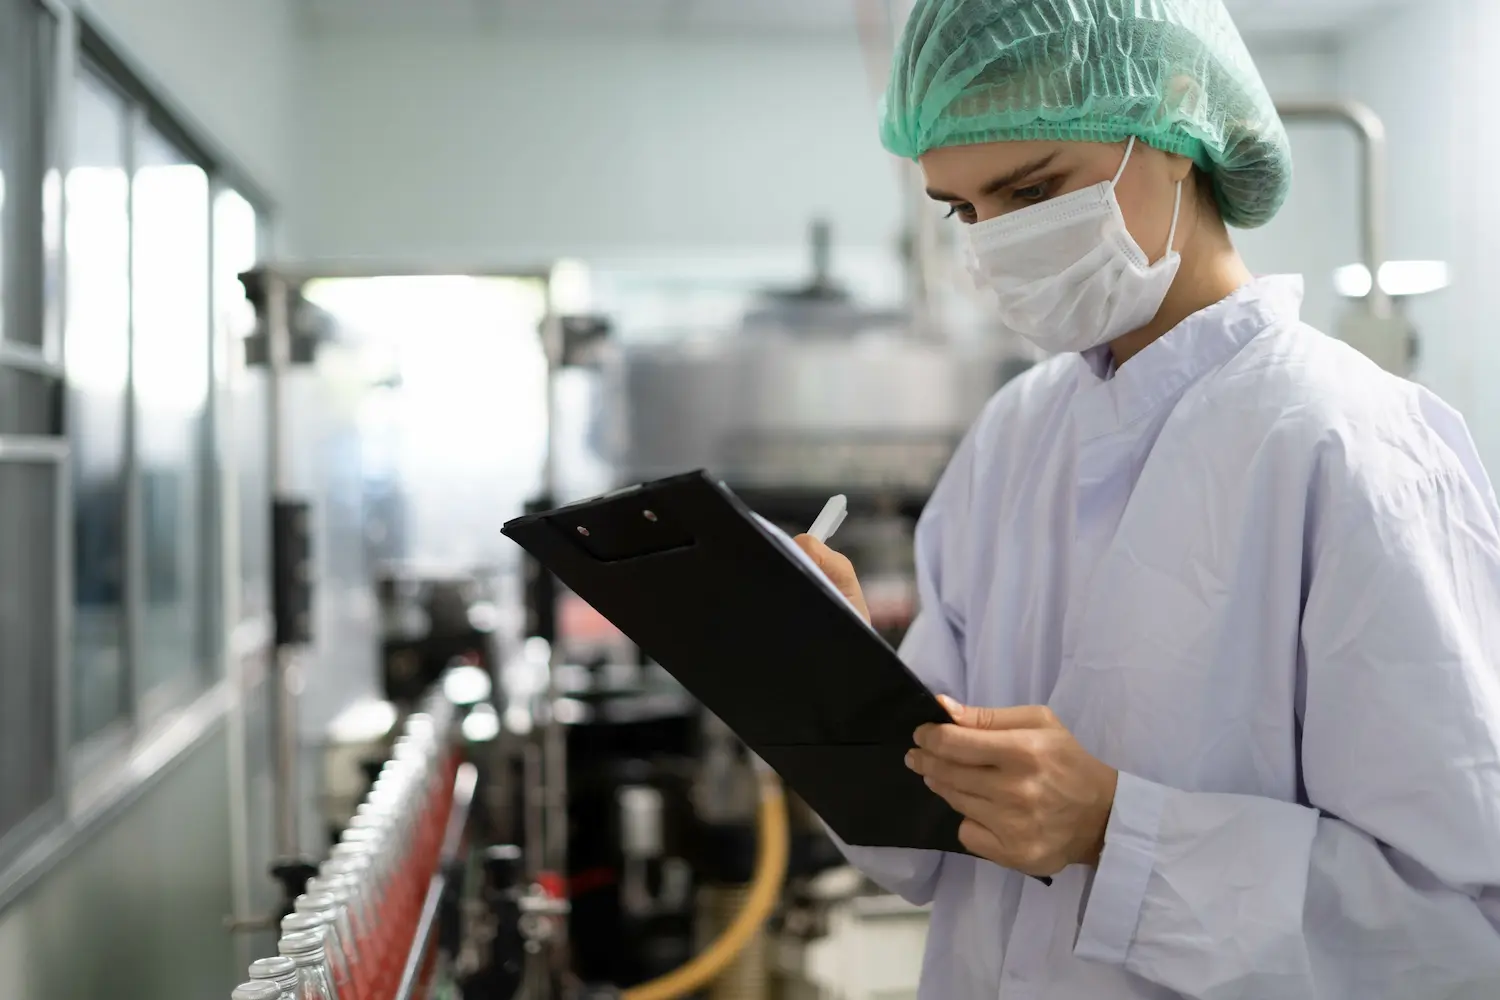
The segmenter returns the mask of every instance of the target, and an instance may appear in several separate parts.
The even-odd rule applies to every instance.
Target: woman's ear
[[[1167,153],[1169,178],[1175,183],[1185,183],[1188,179],[1190,174],[1194,172],[1195,167],[1191,158],[1179,154]]]
[[[1212,218],[1222,220],[1222,213],[1220,208],[1212,174],[1195,166],[1192,171],[1192,181],[1198,196],[1199,204],[1205,212],[1210,213]]]

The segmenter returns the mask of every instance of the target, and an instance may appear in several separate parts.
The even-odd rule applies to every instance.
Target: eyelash
[[[1043,181],[1012,191],[1012,199],[1030,205],[1037,204],[1044,201],[1049,197],[1051,186],[1051,181]],[[953,203],[945,217],[947,219],[958,218],[967,224],[975,213],[973,205],[968,203]]]

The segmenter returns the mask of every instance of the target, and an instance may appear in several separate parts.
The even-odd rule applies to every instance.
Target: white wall
[[[877,144],[872,91],[855,37],[792,41],[774,38],[501,36],[497,34],[398,33],[314,34],[307,41],[305,133],[299,146],[298,247],[309,258],[331,260],[371,258],[387,265],[471,267],[543,263],[561,255],[614,263],[647,259],[683,266],[718,257],[771,271],[778,259],[801,268],[806,225],[814,214],[831,218],[846,267],[852,262],[876,283],[897,282],[893,251],[902,222],[895,162]],[[1257,269],[1311,271],[1313,319],[1324,322],[1332,311],[1331,268],[1354,259],[1350,175],[1340,179],[1342,135],[1298,131],[1293,139],[1304,162],[1287,221],[1244,237],[1245,250]],[[1269,87],[1285,96],[1327,95],[1337,82],[1331,50],[1279,48],[1260,55]]]
[[[169,105],[226,152],[279,204],[287,202],[293,186],[294,170],[292,149],[296,134],[291,122],[295,109],[298,37],[292,0],[78,0],[79,8],[168,101]]]
[[[1500,170],[1500,139],[1482,120],[1500,94],[1500,6],[1489,0],[1432,0],[1350,37],[1340,57],[1345,92],[1371,105],[1385,122],[1390,146],[1389,249],[1392,259],[1447,259],[1452,269],[1453,287],[1414,302],[1412,312],[1422,335],[1423,362],[1418,376],[1465,413],[1491,475],[1500,472],[1500,396],[1493,387],[1500,374],[1500,327],[1493,302],[1500,246],[1500,207],[1487,191]]]
[[[312,257],[511,264],[543,262],[560,255],[623,258],[700,248],[731,252],[801,245],[811,216],[824,213],[835,221],[837,239],[854,247],[886,246],[897,228],[896,172],[878,146],[867,85],[856,42],[799,42],[668,37],[597,38],[442,34],[319,36],[309,41],[302,247]]]
[[[1308,289],[1302,317],[1320,329],[1330,329],[1341,306],[1333,287],[1332,272],[1337,266],[1358,261],[1356,184],[1358,162],[1353,138],[1333,127],[1288,123],[1294,162],[1293,188],[1285,207],[1269,225],[1257,230],[1235,233],[1235,241],[1254,272],[1301,273]],[[1255,60],[1274,99],[1325,98],[1336,95],[1338,87],[1338,57],[1331,45],[1312,43],[1299,46],[1252,45]]]

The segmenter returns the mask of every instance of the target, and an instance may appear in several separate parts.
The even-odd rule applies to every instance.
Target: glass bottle
[[[298,991],[299,981],[298,972],[294,961],[286,956],[277,956],[259,959],[250,964],[248,972],[251,980],[263,980],[273,982],[280,991],[281,1000],[299,1000]]]
[[[347,895],[354,931],[357,937],[356,951],[363,957],[369,957],[368,944],[371,940],[373,916],[365,876],[367,859],[359,858],[330,859],[320,863],[318,879],[324,880],[325,884],[339,883]]]
[[[298,1000],[340,1000],[330,973],[326,956],[322,927],[283,933],[278,946],[281,955],[291,958],[297,966],[299,981]],[[287,920],[304,915],[292,914]]]
[[[343,1000],[356,1000],[356,990],[352,984],[354,960],[352,937],[346,918],[341,920],[339,910],[333,898],[326,894],[301,894],[294,901],[295,912],[311,916],[318,920],[325,930],[325,945],[336,986]]]
[[[307,896],[327,895],[333,902],[339,924],[339,930],[343,943],[348,951],[351,967],[360,965],[362,957],[360,946],[363,940],[364,929],[361,925],[361,916],[352,882],[348,877],[340,875],[319,875],[308,879],[305,889]]]

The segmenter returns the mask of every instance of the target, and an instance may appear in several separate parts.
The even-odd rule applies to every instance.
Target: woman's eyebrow
[[[1015,184],[1030,175],[1049,166],[1057,156],[1057,151],[1037,159],[990,181],[983,185],[980,190],[981,196],[989,196]],[[935,201],[948,202],[960,202],[968,199],[933,188],[926,188],[926,195]]]

